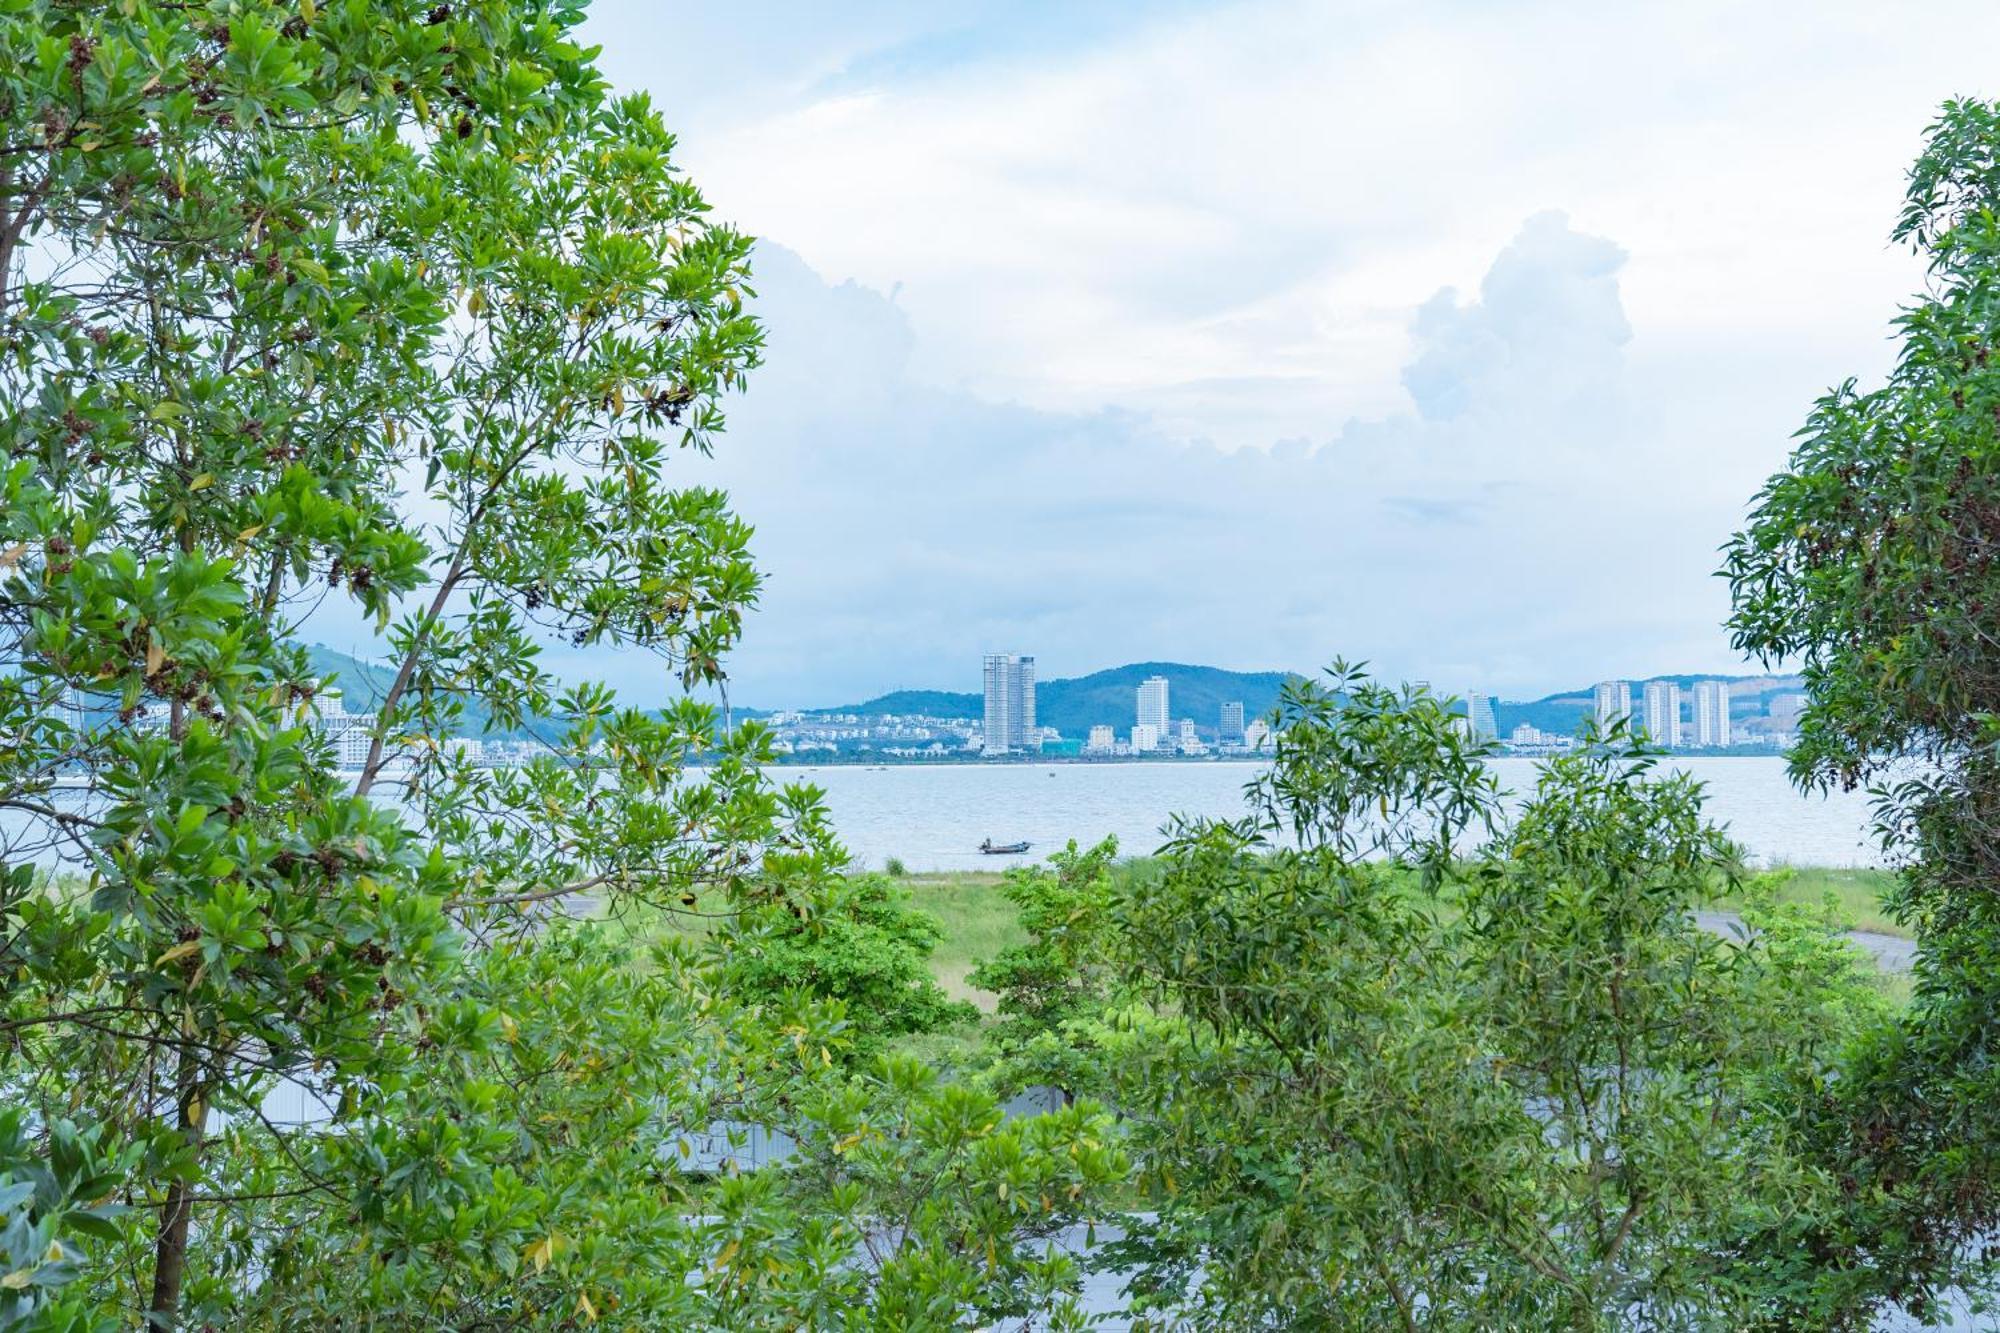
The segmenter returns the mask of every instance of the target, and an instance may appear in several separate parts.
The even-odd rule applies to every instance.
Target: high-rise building
[[[1091,726],[1084,748],[1085,753],[1107,754],[1114,752],[1116,745],[1115,731],[1111,725],[1099,724]]]
[[[1467,697],[1467,724],[1474,740],[1489,740],[1498,738],[1498,728],[1490,696],[1473,690]]]
[[[336,693],[321,698],[317,726],[322,735],[334,749],[338,766],[345,771],[359,770],[365,767],[372,746],[377,719],[374,713],[354,714],[346,711],[342,697]]]
[[[1218,744],[1227,747],[1238,747],[1244,744],[1245,713],[1244,704],[1240,701],[1222,702],[1220,709],[1220,724],[1218,730]]]
[[[1651,740],[1662,747],[1673,748],[1680,744],[1681,697],[1679,684],[1673,681],[1657,680],[1646,683],[1644,688],[1643,705],[1644,728]]]
[[[1632,714],[1630,683],[1620,680],[1600,682],[1596,685],[1594,695],[1594,716],[1600,731],[1609,730],[1615,720],[1622,719],[1630,721]]]
[[[984,658],[984,749],[986,753],[1010,753],[1036,748],[1039,735],[1035,719],[1035,674],[1033,657],[1013,654],[987,654]]]
[[[1721,748],[1729,746],[1732,742],[1729,704],[1730,696],[1728,683],[1718,680],[1696,682],[1694,689],[1694,744],[1703,748]]]
[[[1169,695],[1167,678],[1160,676],[1147,678],[1137,689],[1136,723],[1153,727],[1156,738],[1169,733]]]
[[[1161,734],[1157,728],[1148,723],[1138,723],[1130,731],[1130,747],[1134,753],[1148,753],[1158,748]]]

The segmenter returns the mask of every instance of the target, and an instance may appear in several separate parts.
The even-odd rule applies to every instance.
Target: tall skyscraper
[[[1167,678],[1160,676],[1147,678],[1137,689],[1136,724],[1153,727],[1156,738],[1169,735],[1169,695]]]
[[[1498,739],[1498,728],[1490,696],[1473,690],[1467,694],[1467,724],[1474,739]]]
[[[1699,681],[1694,687],[1694,742],[1696,746],[1706,748],[1722,748],[1732,744],[1729,704],[1730,697],[1728,683],[1720,680]]]
[[[1595,687],[1594,714],[1599,730],[1608,730],[1615,719],[1631,719],[1632,713],[1630,683],[1620,680],[1599,682]]]
[[[1245,715],[1244,704],[1240,701],[1222,702],[1220,709],[1220,723],[1218,731],[1218,743],[1223,746],[1241,746],[1244,742]]]
[[[1017,752],[1038,747],[1035,714],[1035,674],[1033,657],[1010,654],[987,654],[984,659],[984,752],[989,753]]]
[[[1679,685],[1672,681],[1653,681],[1647,683],[1644,690],[1644,729],[1656,744],[1669,748],[1677,747],[1680,743],[1681,698]]]

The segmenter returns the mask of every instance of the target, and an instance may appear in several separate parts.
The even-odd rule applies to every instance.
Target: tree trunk
[[[194,1182],[176,1178],[169,1186],[156,1243],[154,1279],[148,1319],[149,1328],[163,1333],[177,1324],[193,1206]],[[179,1105],[178,1128],[198,1156],[205,1135],[206,1109],[199,1057],[183,1050],[177,1089]]]

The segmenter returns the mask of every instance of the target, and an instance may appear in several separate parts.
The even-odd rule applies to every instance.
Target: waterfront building
[[[1244,747],[1252,751],[1263,751],[1271,741],[1271,731],[1267,722],[1259,717],[1247,723],[1245,728]]]
[[[377,719],[374,713],[357,714],[347,712],[340,694],[334,693],[323,697],[317,728],[335,751],[338,768],[353,771],[362,769],[366,764]]]
[[[1179,748],[1186,749],[1200,744],[1194,720],[1184,718],[1177,725],[1175,732],[1175,743]]]
[[[1562,753],[1573,747],[1573,737],[1546,732],[1526,722],[1516,726],[1509,735],[1508,748],[1513,753],[1521,755],[1545,755]]]
[[[1169,691],[1167,678],[1160,676],[1147,678],[1137,689],[1136,724],[1153,727],[1155,737],[1165,737],[1169,732]]]
[[[1681,693],[1678,683],[1668,680],[1657,680],[1646,683],[1644,690],[1644,728],[1651,740],[1657,744],[1671,749],[1680,746]]]
[[[1699,681],[1694,687],[1694,744],[1702,748],[1725,748],[1732,744],[1729,685],[1725,680]]]
[[[1160,737],[1160,730],[1148,723],[1140,723],[1131,728],[1130,739],[1132,753],[1150,753],[1158,748]]]
[[[1117,744],[1115,730],[1111,725],[1099,724],[1090,728],[1084,749],[1084,753],[1107,754],[1114,752]]]
[[[984,752],[990,754],[1020,752],[1035,748],[1039,739],[1035,716],[1035,660],[1032,656],[992,653],[983,658],[984,704]]]
[[[1631,692],[1629,683],[1621,680],[1598,682],[1594,692],[1594,716],[1600,731],[1608,731],[1616,720],[1622,720],[1629,722],[1632,716]]]
[[[1498,738],[1498,729],[1491,697],[1478,691],[1471,691],[1467,697],[1467,724],[1474,740],[1492,740]]]
[[[1241,747],[1244,743],[1245,721],[1244,704],[1240,701],[1222,702],[1220,709],[1220,722],[1218,730],[1218,744],[1224,747]]]

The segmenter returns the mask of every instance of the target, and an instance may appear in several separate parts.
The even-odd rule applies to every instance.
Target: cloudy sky
[[[771,348],[712,465],[686,475],[726,485],[758,532],[768,591],[733,667],[738,700],[832,705],[903,685],[974,689],[982,650],[1034,652],[1046,678],[1144,659],[1307,669],[1342,653],[1445,688],[1526,697],[1603,676],[1733,668],[1716,555],[1815,395],[1835,380],[1883,372],[1889,321],[1921,274],[1886,238],[1922,130],[1946,96],[2000,93],[2000,6],[1939,3],[1918,23],[1883,3],[1606,5],[1599,3],[979,3],[661,5],[652,0],[597,0],[587,31],[617,85],[648,89],[681,138],[681,161],[722,215],[760,237],[758,290]],[[641,669],[602,660],[563,667],[616,678]]]

